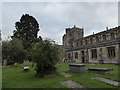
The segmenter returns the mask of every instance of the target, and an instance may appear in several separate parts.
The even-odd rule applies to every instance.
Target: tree
[[[25,58],[26,54],[26,50],[24,48],[23,44],[21,40],[16,38],[14,38],[10,41],[5,41],[1,44],[3,44],[2,47],[2,52],[3,60],[6,59],[8,63],[8,64],[12,64],[16,62],[21,63],[22,63],[22,62]]]
[[[54,66],[58,63],[59,59],[58,53],[59,55],[58,50],[58,48],[54,41],[48,40],[41,40],[41,41],[37,43],[32,46],[31,55],[31,56],[33,60],[36,64],[36,68],[35,68],[37,75],[38,76],[43,77],[48,74],[52,73],[56,71],[56,67]]]
[[[2,44],[2,63],[6,58],[8,62],[10,59],[10,53],[11,55],[10,50],[11,50],[10,46],[11,48],[10,43],[9,41],[3,41]]]
[[[30,14],[25,14],[24,16],[23,14],[20,20],[21,21],[16,22],[15,25],[16,30],[13,31],[13,34],[12,39],[14,37],[18,38],[22,40],[25,48],[29,48],[30,47],[30,43],[34,42],[37,38],[37,36],[39,29],[39,25],[35,18],[34,17],[29,15]]]

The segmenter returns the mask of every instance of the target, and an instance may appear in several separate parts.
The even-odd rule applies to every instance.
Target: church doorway
[[[85,63],[84,51],[81,51],[82,55],[82,63]]]
[[[85,59],[86,58],[82,57],[82,63],[85,63]]]

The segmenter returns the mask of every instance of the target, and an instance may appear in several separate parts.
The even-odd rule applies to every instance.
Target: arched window
[[[79,43],[77,41],[76,44],[77,48],[79,45]]]
[[[111,33],[111,39],[114,39],[115,38],[115,34],[113,33]]]
[[[115,57],[115,47],[110,47],[106,48],[108,49],[108,57],[113,58]]]
[[[75,52],[75,59],[78,59],[78,52]]]
[[[84,42],[80,41],[81,45],[83,45],[83,43]]]
[[[85,40],[85,44],[88,44],[87,39]]]
[[[91,49],[91,58],[97,58],[97,49],[93,49],[92,51]]]
[[[93,39],[91,37],[90,39],[90,43],[92,44],[93,43]]]
[[[99,42],[100,41],[98,36],[97,38],[96,36],[96,42]]]
[[[103,35],[103,41],[107,40],[106,39],[106,35]]]
[[[70,59],[71,58],[71,54],[69,52],[68,54],[68,59]]]

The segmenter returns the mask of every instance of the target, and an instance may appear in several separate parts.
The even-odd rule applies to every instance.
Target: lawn
[[[0,66],[0,90],[2,87],[2,68]]]
[[[116,86],[110,85],[100,81],[96,80],[93,80],[90,78],[95,77],[102,77],[117,81],[120,81],[118,78],[118,66],[116,65],[108,65],[110,64],[104,65],[106,64],[102,65],[92,65],[86,64],[86,68],[94,67],[107,68],[113,68],[114,70],[112,71],[112,75],[105,75],[101,74],[91,73],[85,72],[87,73],[81,74],[73,73],[68,71],[68,65],[69,64],[65,63],[59,66],[57,70],[57,74],[56,75],[44,78],[35,77],[35,73],[34,68],[33,69],[30,64],[30,70],[29,72],[23,72],[22,69],[21,65],[16,66],[18,67],[9,66],[3,67],[2,80],[3,86],[1,87],[6,88],[68,88],[60,84],[59,83],[59,82],[68,80],[72,80],[76,82],[81,84],[82,85],[87,88],[117,88]],[[66,72],[73,75],[72,77],[64,77],[60,75],[59,76],[59,72]]]

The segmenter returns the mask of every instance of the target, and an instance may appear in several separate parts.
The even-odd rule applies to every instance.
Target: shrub
[[[55,66],[59,60],[59,58],[58,53],[59,55],[58,51],[58,47],[55,43],[54,41],[50,40],[41,40],[41,41],[37,43],[32,46],[31,55],[32,60],[36,63],[36,67],[35,68],[37,76],[42,77],[43,77],[48,74],[50,74],[56,71],[56,67]]]

